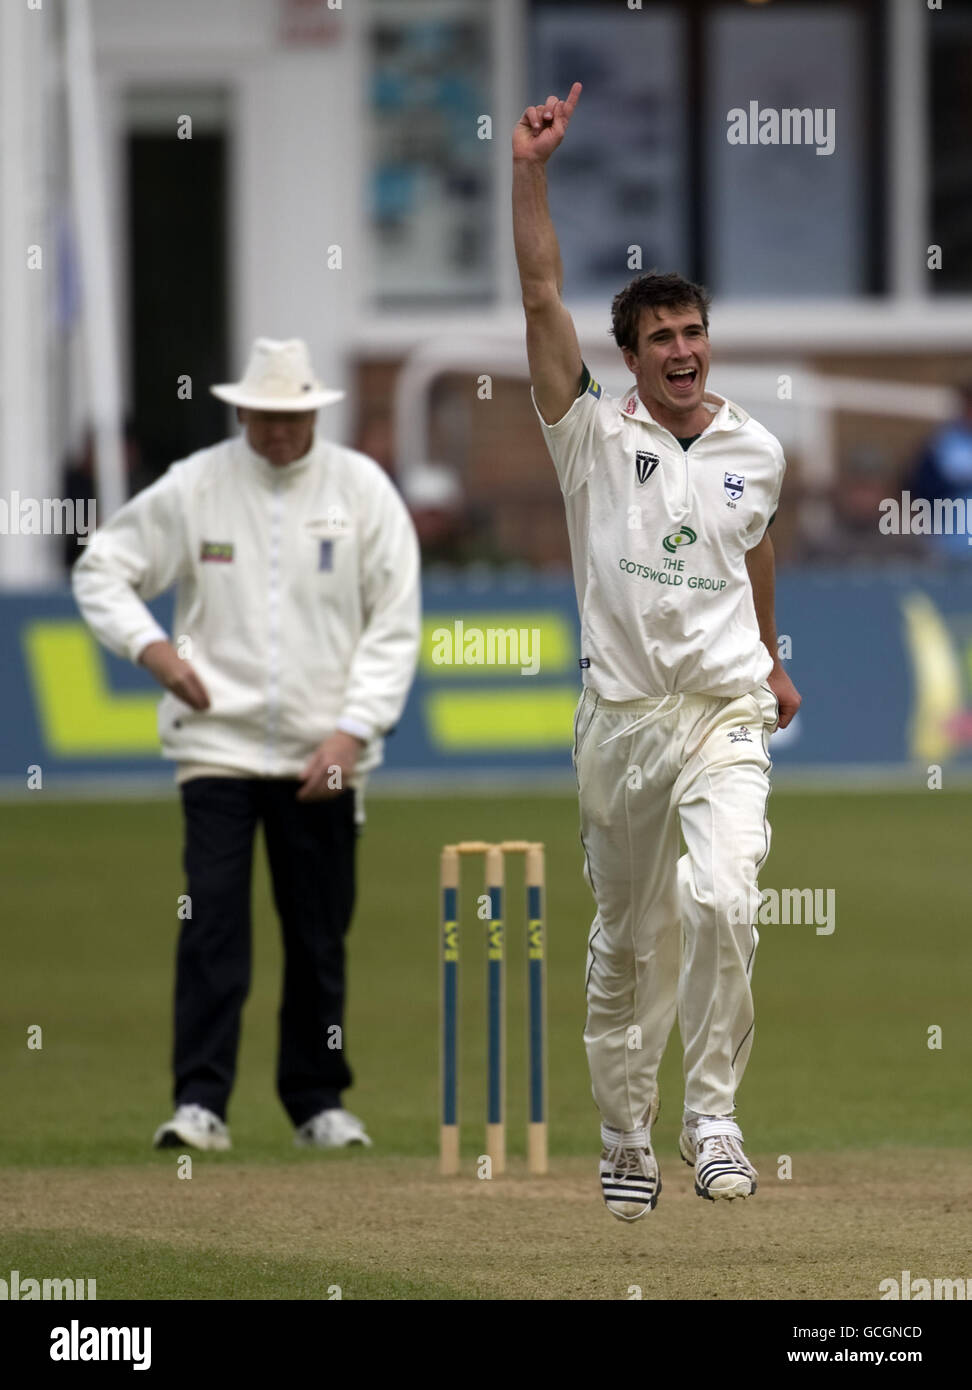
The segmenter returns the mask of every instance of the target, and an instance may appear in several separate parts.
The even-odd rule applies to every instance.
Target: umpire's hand
[[[179,656],[169,641],[156,641],[148,644],[139,655],[139,663],[145,666],[160,685],[170,691],[192,708],[201,711],[210,708],[210,699],[206,689],[193,667]]]
[[[297,799],[301,801],[313,801],[331,798],[340,794],[349,784],[364,742],[345,732],[338,731],[324,740],[314,753],[303,770],[302,783],[297,793]]]

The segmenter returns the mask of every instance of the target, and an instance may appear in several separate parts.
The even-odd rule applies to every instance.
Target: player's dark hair
[[[695,308],[699,310],[704,328],[708,331],[708,311],[712,298],[704,287],[689,281],[674,272],[663,274],[653,270],[636,277],[617,294],[612,303],[612,333],[619,347],[637,351],[639,326],[643,309],[656,310],[662,308],[673,310]]]

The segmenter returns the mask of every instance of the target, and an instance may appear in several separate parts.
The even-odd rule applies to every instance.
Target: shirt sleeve
[[[148,644],[168,637],[149,611],[145,603],[164,591],[190,568],[178,477],[172,469],[121,507],[104,526],[98,528],[71,573],[73,594],[84,619],[96,636],[110,651],[135,662]]]
[[[365,501],[366,526],[362,554],[362,588],[365,625],[353,655],[338,728],[366,741],[391,729],[401,716],[417,666],[421,632],[420,553],[414,527],[404,503],[389,479],[382,476]]]
[[[776,440],[774,455],[777,466],[775,479],[772,483],[768,506],[764,514],[756,518],[750,531],[747,549],[752,549],[762,541],[776,517],[779,506],[781,490],[786,468],[786,461],[781,445]]]
[[[540,413],[532,387],[531,398],[550,454],[554,464],[563,494],[569,495],[577,491],[584,483],[592,470],[603,439],[602,411],[606,403],[600,384],[593,379],[585,364],[579,392],[566,414],[552,425],[545,421]]]

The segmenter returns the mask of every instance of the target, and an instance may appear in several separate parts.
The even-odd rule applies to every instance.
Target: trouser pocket
[[[771,732],[779,726],[779,701],[767,682],[763,682],[753,693],[762,714],[764,724]]]
[[[597,696],[586,688],[581,696],[575,711],[572,759],[576,770],[579,756],[594,719],[597,707]]]

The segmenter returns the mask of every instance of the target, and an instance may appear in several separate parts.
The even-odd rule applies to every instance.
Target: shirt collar
[[[712,417],[707,428],[730,431],[736,429],[748,420],[748,414],[743,409],[726,398],[707,390],[703,397],[703,403],[712,411]],[[637,387],[633,386],[618,402],[618,409],[626,417],[642,421],[658,428],[663,428],[655,420],[638,394]]]
[[[261,455],[257,454],[249,445],[244,432],[234,439],[233,444],[238,458],[245,467],[253,472],[263,481],[269,483],[288,482],[305,474],[312,464],[321,460],[325,446],[323,442],[316,437],[309,451],[301,458],[287,465],[277,466]]]

